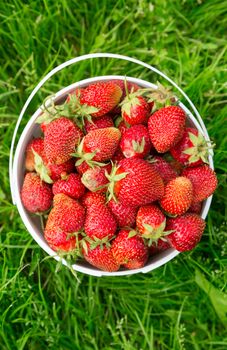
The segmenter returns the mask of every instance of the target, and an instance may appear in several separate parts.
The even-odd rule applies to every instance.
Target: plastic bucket
[[[78,57],[64,63],[53,70],[38,84],[29,97],[24,106],[19,117],[14,133],[11,146],[10,163],[10,183],[13,202],[16,205],[23,222],[27,229],[34,239],[45,252],[57,260],[61,260],[63,264],[68,265],[66,261],[58,256],[55,251],[52,250],[44,239],[39,218],[33,216],[25,210],[21,202],[20,193],[23,181],[25,169],[24,164],[25,150],[28,143],[34,136],[37,137],[40,135],[40,130],[39,125],[35,123],[36,119],[42,112],[41,107],[33,114],[24,129],[20,137],[14,155],[14,148],[15,140],[20,123],[27,108],[35,95],[46,81],[57,72],[70,65],[91,58],[108,57],[130,61],[141,65],[151,70],[160,75],[173,85],[184,97],[188,102],[193,110],[193,114],[184,104],[180,103],[180,107],[186,112],[189,125],[196,127],[204,136],[207,141],[210,141],[206,128],[197,110],[187,95],[169,78],[155,68],[141,61],[129,57],[111,54],[105,54],[92,54]],[[179,252],[173,249],[169,249],[152,257],[143,268],[131,270],[122,269],[116,272],[104,272],[92,266],[85,261],[74,264],[71,267],[76,271],[95,276],[114,276],[135,274],[141,272],[146,273],[155,269],[173,259]],[[86,79],[70,85],[62,89],[55,94],[53,99],[56,102],[65,98],[65,96],[77,87],[82,87],[87,85],[92,82],[114,79],[125,79],[125,76],[120,76],[112,75],[110,76],[99,76],[92,78]],[[127,81],[133,82],[143,87],[156,87],[152,83],[136,78],[127,76]],[[211,204],[212,196],[204,201],[200,216],[205,219],[208,213]],[[212,152],[209,156],[209,166],[213,169]]]

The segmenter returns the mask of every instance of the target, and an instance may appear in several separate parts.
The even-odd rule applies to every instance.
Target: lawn
[[[225,331],[227,320],[226,271],[226,186],[227,154],[226,61],[226,2],[217,0],[160,1],[108,0],[66,0],[56,1],[48,0],[36,1],[10,0],[0,2],[1,9],[0,46],[0,84],[1,88],[0,123],[1,128],[0,165],[1,169],[0,208],[1,225],[0,248],[0,350],[24,349],[95,350],[121,349],[126,350],[176,350],[190,349],[227,350],[227,337]],[[127,277],[92,277],[78,273],[75,278],[65,266],[58,269],[56,261],[48,258],[27,232],[11,200],[8,170],[9,153],[12,135],[18,115],[29,94],[44,75],[54,67],[68,59],[91,52],[108,52],[124,54],[143,60],[163,71],[183,88],[196,105],[216,146],[214,160],[219,182],[207,220],[206,230],[201,242],[194,251],[182,254],[166,265],[148,274],[139,274]],[[157,77],[133,66],[101,61],[83,64],[59,75],[44,87],[28,112],[33,112],[43,97],[63,86],[90,75],[103,74],[128,74],[156,81]],[[24,123],[30,118],[27,113]]]

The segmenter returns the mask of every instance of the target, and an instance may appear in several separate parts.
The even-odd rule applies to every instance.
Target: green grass
[[[227,340],[225,329],[227,323],[226,270],[226,179],[227,161],[226,152],[227,125],[226,121],[227,109],[225,52],[226,12],[226,3],[218,0],[178,1],[89,0],[35,1],[10,0],[6,2],[1,1],[0,53],[0,100],[1,135],[0,158],[1,169],[0,210],[1,223],[0,246],[0,350],[24,349],[97,350],[121,349],[126,350],[143,349],[158,350],[209,349],[222,350],[227,349]],[[162,70],[181,86],[194,102],[203,117],[211,137],[216,142],[215,167],[220,183],[214,197],[207,221],[206,231],[200,244],[193,252],[182,254],[166,265],[150,273],[118,278],[95,278],[78,273],[77,279],[64,266],[56,273],[56,262],[51,259],[46,259],[46,255],[32,239],[22,223],[16,208],[12,205],[9,186],[8,161],[12,133],[20,111],[29,94],[38,82],[50,69],[70,58],[90,52],[109,52],[125,54],[144,60]],[[130,73],[153,80],[158,78],[132,65],[107,65],[99,61],[72,68],[46,85],[33,104],[25,119],[24,124],[43,97],[74,80],[100,73]]]

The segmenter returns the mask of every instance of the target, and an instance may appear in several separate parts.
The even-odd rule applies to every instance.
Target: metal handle
[[[16,124],[13,135],[11,144],[10,153],[9,166],[10,184],[13,203],[15,204],[14,196],[13,191],[13,165],[14,149],[16,137],[21,121],[30,103],[40,88],[44,85],[46,81],[52,77],[52,76],[66,67],[78,62],[83,61],[94,58],[113,58],[127,61],[132,62],[141,66],[145,67],[161,76],[175,87],[184,97],[190,105],[192,109],[195,114],[200,125],[204,132],[204,136],[209,139],[208,132],[207,134],[206,128],[202,119],[198,111],[190,99],[178,85],[163,73],[157,69],[152,66],[137,59],[122,55],[109,53],[92,53],[94,54],[89,54],[77,57],[67,61],[63,63],[56,67],[47,74],[38,84],[34,89],[29,96],[22,109]]]

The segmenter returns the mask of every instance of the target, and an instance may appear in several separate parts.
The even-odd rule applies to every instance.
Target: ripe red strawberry
[[[29,143],[26,148],[25,166],[26,170],[30,171],[34,171],[35,170],[35,166],[34,153],[35,152],[41,157],[43,156],[44,152],[44,140],[41,138],[36,138],[29,142]]]
[[[81,177],[79,174],[71,173],[71,174],[63,176],[62,179],[55,182],[52,189],[54,195],[61,193],[62,193],[72,198],[77,199],[78,199],[84,195],[85,191],[85,187],[81,181]]]
[[[101,203],[96,203],[98,204],[93,204],[87,208],[86,218],[85,223],[85,233],[90,237],[94,239],[95,237],[99,239],[104,239],[102,238],[109,237],[109,238],[113,237],[117,229],[117,224],[116,220],[114,216],[108,207]]]
[[[177,175],[178,175],[176,171],[171,165],[171,164],[166,161],[165,160],[164,158],[154,155],[151,161],[152,168],[153,167],[160,175],[165,185],[171,180],[177,177]]]
[[[200,214],[202,209],[202,202],[196,202],[192,203],[188,210],[188,212],[193,213]]]
[[[108,203],[108,206],[114,215],[118,223],[118,226],[122,228],[125,227],[131,227],[131,228],[135,226],[137,212],[139,208],[131,206],[126,206],[122,204],[119,202],[116,203],[112,198]]]
[[[66,232],[59,227],[54,225],[54,222],[53,222],[47,226],[46,227],[44,231],[44,236],[50,247],[55,251],[66,251],[66,252],[74,250],[77,246],[77,241],[75,236],[71,234]]]
[[[45,155],[44,149],[41,155],[38,153],[33,150],[32,153],[33,151],[34,158],[33,156],[34,167],[36,171],[39,175],[42,180],[48,183],[53,183],[53,181],[55,181],[60,180],[62,175],[66,175],[70,173],[74,170],[75,170],[75,160],[72,158],[67,161],[63,163],[58,165],[49,163]]]
[[[118,264],[130,269],[140,268],[144,266],[147,260],[148,256],[148,249],[145,245],[142,238],[134,231],[132,236],[129,228],[124,230],[120,230],[117,236],[112,243],[112,252],[114,257]]]
[[[128,158],[134,157],[139,158],[143,158],[148,155],[151,149],[151,144],[149,135],[148,130],[145,126],[141,124],[137,124],[126,130],[122,136],[120,143],[120,147],[125,157]]]
[[[157,205],[153,204],[149,204],[151,205],[141,206],[139,209],[137,214],[136,221],[137,228],[138,228],[141,235],[145,238],[149,239],[149,242],[151,245],[152,241],[157,241],[160,237],[164,236],[164,232],[166,224],[166,218],[164,214],[162,212]]]
[[[27,173],[25,176],[21,192],[21,199],[24,206],[27,210],[33,213],[39,213],[43,212],[47,210],[51,207],[52,203],[53,193],[52,195],[52,190],[50,185],[43,182],[37,174],[32,172],[33,173]]]
[[[149,251],[151,255],[154,255],[158,253],[162,252],[170,248],[171,248],[171,247],[168,241],[164,241],[163,239],[159,239],[158,241],[153,243],[149,248]]]
[[[60,227],[64,232],[70,233],[79,231],[83,227],[85,218],[85,210],[79,203],[79,202],[64,194],[61,193],[54,196],[53,204],[53,208],[48,216],[47,225],[51,225],[53,221],[55,227]]]
[[[71,251],[79,248],[76,243],[81,239],[80,235],[76,234],[73,229],[76,228],[81,227],[82,223],[81,219],[84,220],[84,209],[80,206],[78,202],[64,195],[57,195],[53,198],[55,198],[54,208],[50,211],[44,232],[44,236],[49,245],[53,250],[58,251]],[[72,217],[72,223],[69,221]],[[70,229],[69,233],[66,229]],[[78,221],[76,216],[78,215]]]
[[[127,158],[129,159],[124,159],[119,162],[118,167],[113,167],[112,171],[109,177],[110,182],[109,189],[109,199],[116,198],[121,204],[126,205],[137,206],[144,205],[156,200],[161,199],[164,193],[164,185],[162,180],[160,176],[152,167],[148,162],[142,159],[132,158]]]
[[[218,184],[216,175],[214,171],[208,166],[206,165],[196,167],[184,169],[182,175],[188,178],[192,182],[193,188],[193,203],[198,202],[200,202],[209,197],[215,190]]]
[[[125,81],[123,80],[113,79],[115,80],[110,80],[114,83],[120,87],[122,91],[122,95],[120,100],[119,102],[123,101],[126,96],[125,83]],[[129,93],[137,91],[140,87],[136,84],[131,82],[126,81],[127,88]],[[118,104],[116,107],[115,106],[111,112],[111,113],[116,115],[121,113],[121,108]]]
[[[204,163],[208,163],[208,148],[207,143],[202,134],[200,134],[196,128],[187,127],[184,132],[182,138],[170,151],[171,155],[177,160],[185,166],[190,166],[188,167],[196,166],[200,165]]]
[[[49,123],[44,135],[44,149],[46,157],[49,163],[61,164],[69,160],[72,156],[71,154],[75,151],[75,147],[83,136],[81,129],[70,120],[64,117],[61,117]]]
[[[81,201],[83,206],[87,208],[94,204],[100,204],[100,203],[104,205],[106,201],[105,196],[103,194],[95,193],[97,192],[92,192],[88,191],[82,198]]]
[[[105,186],[109,181],[106,176],[106,172],[110,173],[112,167],[111,164],[107,164],[106,166],[100,167],[97,166],[93,168],[88,169],[83,175],[81,180],[85,187],[89,189],[91,192],[95,192],[100,193],[106,192],[107,188],[107,186]]]
[[[91,168],[89,164],[85,161],[81,162],[83,163],[79,163],[79,165],[76,165],[76,167],[77,172],[81,175],[82,175],[88,170]],[[76,164],[77,164],[77,161],[80,161],[80,158],[77,158]]]
[[[91,249],[89,243],[87,243],[87,250],[83,250],[85,260],[87,261],[92,265],[104,271],[108,271],[110,272],[117,271],[120,267],[115,260],[112,253],[112,249],[108,247],[104,246],[101,249],[100,245],[93,249]]]
[[[81,156],[81,160],[89,160],[101,162],[111,159],[117,149],[121,136],[120,132],[117,128],[111,127],[110,128],[98,129],[94,130],[90,132],[83,138],[82,143],[82,153],[79,148],[78,154]]]
[[[107,114],[108,115],[104,115],[97,119],[98,118],[92,118],[92,119],[90,122],[87,118],[85,121],[85,125],[84,125],[86,133],[88,133],[93,130],[105,128],[111,127],[115,127],[114,126],[113,120],[111,116]]]
[[[119,86],[115,84],[110,81],[111,82],[100,82],[91,84],[84,89],[83,92],[80,97],[80,103],[95,107],[99,110],[91,115],[94,117],[99,117],[109,112],[119,103],[122,93],[122,92]]]
[[[146,124],[148,120],[150,113],[150,107],[147,101],[141,96],[139,96],[137,92],[136,93],[132,93],[127,96],[123,101],[121,110],[124,121],[131,125],[142,124]]]
[[[45,165],[47,169],[48,174],[53,181],[57,181],[57,180],[61,179],[62,175],[66,175],[72,173],[75,169],[75,159],[72,158],[67,161],[61,164],[53,164],[49,163],[45,164]],[[45,161],[43,162],[45,163]]]
[[[148,127],[151,141],[156,150],[160,153],[166,152],[173,147],[178,143],[183,135],[186,117],[185,113],[180,107],[176,106],[168,106],[160,109],[150,116],[148,123]]]
[[[191,250],[197,245],[201,238],[205,227],[205,221],[201,217],[196,214],[186,213],[186,214],[176,218],[168,218],[167,221],[167,227],[166,225],[167,230],[174,230],[174,232],[168,235],[167,238],[170,243],[172,247],[181,252]]]
[[[165,192],[163,197],[160,202],[160,203],[162,207],[168,214],[173,215],[180,215],[186,212],[189,208],[192,202],[193,194],[193,187],[191,181],[185,177],[181,176],[174,179],[169,182],[165,187]]]

